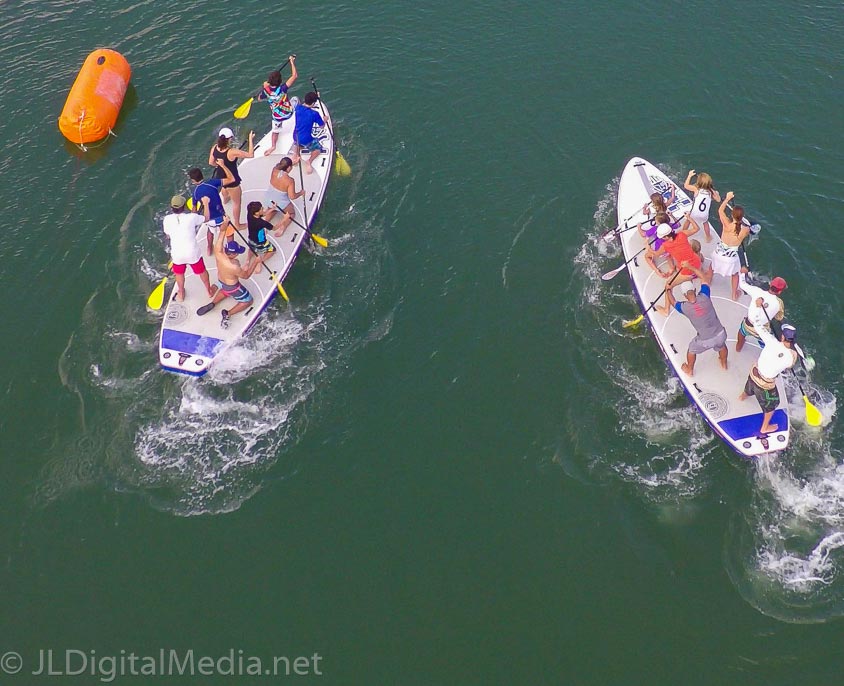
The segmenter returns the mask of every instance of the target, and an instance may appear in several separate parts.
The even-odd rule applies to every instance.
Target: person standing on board
[[[216,166],[217,160],[221,160],[225,166],[232,174],[234,181],[223,184],[220,192],[223,203],[227,200],[227,195],[232,199],[232,216],[236,228],[241,228],[240,223],[242,191],[241,186],[242,181],[237,166],[237,159],[246,159],[254,157],[254,132],[250,130],[248,138],[248,152],[230,147],[234,134],[230,127],[225,127],[220,130],[218,138],[209,153],[209,165]],[[214,178],[223,178],[223,173],[218,166],[214,173]]]
[[[312,162],[315,158],[324,152],[319,140],[313,137],[313,126],[325,127],[325,123],[321,116],[314,107],[319,99],[317,93],[312,91],[305,95],[303,104],[296,105],[295,113],[296,119],[294,133],[294,149],[297,156],[294,165],[299,162],[303,150],[311,152],[305,163],[305,174],[313,174]]]
[[[193,168],[188,171],[188,176],[195,187],[192,196],[193,210],[204,217],[207,234],[207,242],[208,254],[212,255],[212,240],[223,221],[225,214],[220,194],[220,190],[225,183],[231,183],[234,179],[229,168],[225,166],[221,160],[216,160],[217,167],[223,171],[225,177],[205,180],[202,171],[198,168]],[[230,231],[227,237],[229,241],[233,241],[234,229],[230,227]]]
[[[270,175],[269,186],[265,195],[265,202],[268,207],[263,217],[268,220],[274,216],[276,212],[281,211],[284,216],[281,221],[274,225],[273,235],[279,238],[295,216],[295,207],[291,201],[304,195],[304,189],[296,192],[295,183],[289,172],[293,165],[292,160],[285,156],[274,167]]]
[[[298,98],[288,96],[288,90],[298,78],[294,55],[289,55],[288,60],[291,66],[291,75],[283,84],[280,71],[276,70],[270,73],[263,85],[262,90],[258,97],[259,100],[266,99],[270,107],[272,124],[271,147],[265,151],[264,155],[270,155],[274,153],[283,123],[293,116],[294,111],[299,102]]]
[[[739,277],[739,288],[749,295],[751,299],[746,317],[742,320],[737,334],[736,351],[741,351],[748,336],[755,338],[759,341],[760,347],[764,347],[765,342],[759,333],[762,329],[770,331],[773,326],[775,335],[780,324],[784,317],[784,304],[779,296],[787,287],[786,281],[781,277],[775,277],[771,282],[767,291],[746,282],[747,267],[742,267]]]
[[[209,297],[213,297],[217,289],[216,284],[212,287],[197,240],[197,232],[203,223],[202,217],[196,214],[185,211],[186,200],[181,194],[171,197],[171,213],[166,215],[163,220],[163,231],[169,237],[172,266],[172,270],[175,276],[176,286],[175,301],[182,302],[185,298],[185,278],[186,268],[189,264],[192,270],[201,280],[205,287]]]
[[[704,172],[697,174],[697,178],[694,184],[691,183],[691,179],[696,173],[695,169],[690,170],[684,183],[684,189],[695,193],[691,214],[698,224],[703,225],[706,243],[711,241],[711,228],[709,222],[709,214],[713,198],[718,202],[721,202],[721,197],[717,190],[713,189],[711,176]]]
[[[794,349],[797,331],[791,324],[782,324],[779,340],[766,328],[758,328],[759,332],[765,344],[747,379],[744,389],[738,398],[741,402],[754,394],[764,414],[760,434],[764,435],[778,430],[778,425],[769,423],[780,400],[776,382],[777,376],[794,365],[799,357]]]
[[[732,210],[732,219],[727,217],[725,209],[730,200],[735,196],[731,190],[725,196],[718,209],[719,217],[722,226],[721,237],[712,254],[712,265],[715,273],[731,278],[732,299],[736,301],[739,297],[739,274],[741,270],[739,251],[742,243],[750,231],[750,227],[742,223],[744,212],[742,206],[735,206]]]
[[[225,230],[230,223],[227,217],[223,225],[215,238],[213,246],[218,273],[219,287],[211,302],[197,309],[196,314],[200,316],[204,315],[210,311],[220,302],[231,296],[237,302],[230,310],[222,309],[221,328],[228,328],[230,317],[249,307],[253,301],[252,295],[240,281],[241,278],[249,278],[256,264],[249,261],[245,267],[241,267],[237,255],[245,252],[245,248],[233,241],[225,243]]]
[[[694,367],[697,355],[708,350],[713,350],[717,352],[722,369],[727,370],[727,333],[719,318],[711,300],[710,285],[712,277],[712,270],[702,271],[687,261],[681,265],[690,270],[703,282],[698,293],[692,281],[683,282],[680,286],[680,291],[685,297],[685,302],[676,302],[670,289],[666,291],[668,307],[656,307],[655,310],[667,316],[672,307],[687,317],[697,331],[697,335],[691,341],[687,349],[686,362],[681,365],[681,370],[691,377],[694,373]]]

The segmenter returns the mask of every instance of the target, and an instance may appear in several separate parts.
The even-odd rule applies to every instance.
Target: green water
[[[708,171],[765,228],[748,250],[754,270],[788,278],[787,307],[817,365],[808,388],[826,414],[833,414],[844,368],[839,225],[842,214],[844,16],[839,3],[575,3],[392,3],[310,4],[39,1],[0,4],[6,222],[0,279],[4,293],[0,484],[0,653],[20,652],[25,667],[4,683],[98,683],[98,675],[36,676],[39,650],[96,652],[98,656],[194,649],[198,655],[321,656],[320,671],[290,681],[336,684],[833,684],[841,680],[844,602],[844,441],[836,419],[816,433],[797,423],[793,450],[781,459],[742,463],[711,435],[674,382],[646,330],[623,334],[619,322],[637,311],[624,276],[606,284],[596,277],[621,262],[617,247],[596,245],[595,238],[614,224],[617,177],[629,157],[641,154],[681,181],[689,168]],[[314,75],[335,119],[337,141],[354,174],[332,180],[316,229],[333,244],[319,255],[302,255],[285,283],[293,305],[273,304],[256,329],[201,381],[165,374],[157,368],[158,317],[143,306],[168,261],[159,225],[169,196],[185,187],[185,169],[203,163],[219,126],[266,131],[270,118],[261,104],[240,124],[230,114],[290,52],[298,53],[300,96]],[[55,121],[86,53],[101,44],[123,52],[134,72],[115,140],[84,155],[62,140]],[[196,684],[267,683],[271,679],[221,674],[194,678]],[[190,678],[122,676],[115,683],[179,683]]]

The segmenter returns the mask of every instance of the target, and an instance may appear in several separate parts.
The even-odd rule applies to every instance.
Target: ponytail
[[[744,217],[744,211],[742,206],[734,206],[732,210],[732,218],[734,222],[734,230],[737,236],[740,232],[742,227],[742,221]]]

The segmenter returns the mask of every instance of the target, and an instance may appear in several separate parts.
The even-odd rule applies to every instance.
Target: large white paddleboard
[[[159,363],[167,370],[197,376],[203,375],[214,361],[231,343],[247,333],[273,298],[279,293],[272,272],[281,280],[287,275],[306,236],[302,226],[292,222],[280,237],[268,236],[276,249],[265,263],[261,272],[242,282],[254,298],[248,309],[231,317],[228,328],[221,327],[221,311],[233,307],[235,301],[227,298],[206,315],[198,316],[195,311],[210,300],[200,279],[188,268],[186,272],[186,297],[184,302],[175,302],[173,289],[164,315],[159,342]],[[267,133],[256,146],[254,158],[243,160],[239,166],[242,181],[241,224],[246,225],[246,207],[250,201],[259,200],[266,206],[265,196],[272,168],[289,150],[293,143],[294,116],[283,123],[276,148],[272,155],[263,154],[270,146],[271,134]],[[305,195],[293,201],[296,212],[295,221],[304,226],[312,226],[324,197],[334,159],[334,143],[326,128],[314,133],[326,151],[313,161],[313,174],[300,174],[298,165],[289,170],[298,191],[304,178]],[[205,229],[201,229],[197,238],[212,285],[217,282],[217,271],[214,256],[207,256]],[[244,241],[248,237],[245,228],[235,240],[248,249],[239,257],[243,265],[251,254]],[[330,114],[323,103],[322,108],[323,117],[330,126]],[[271,221],[281,219],[280,214],[276,214]],[[225,209],[231,211],[230,202]]]
[[[786,448],[789,441],[790,424],[787,399],[782,378],[777,379],[780,401],[771,422],[778,425],[778,431],[764,436],[759,434],[764,416],[753,396],[743,401],[738,400],[751,367],[757,360],[760,350],[754,339],[749,338],[740,354],[735,351],[736,334],[747,311],[749,297],[743,294],[738,302],[732,301],[730,279],[715,274],[711,286],[711,297],[719,317],[728,334],[728,370],[722,370],[715,351],[707,351],[697,356],[693,378],[680,369],[686,358],[687,346],[696,333],[688,318],[673,309],[667,317],[652,310],[645,315],[665,357],[691,400],[718,436],[742,456],[749,457]],[[646,245],[644,240],[634,226],[644,219],[640,212],[653,192],[660,192],[668,199],[673,182],[663,172],[642,158],[634,157],[627,164],[622,174],[618,191],[617,212],[619,225],[634,214],[627,225],[634,227],[619,234],[625,259],[631,258]],[[658,298],[661,305],[666,281],[652,271],[641,255],[629,264],[629,274],[633,290],[643,310]],[[713,241],[706,243],[703,227],[693,237],[701,242],[703,258],[710,258],[718,239],[714,229],[721,226],[713,209],[710,224],[713,229]],[[692,208],[692,202],[679,184],[675,202],[668,208],[676,219]],[[674,294],[682,303],[682,296],[678,288]]]

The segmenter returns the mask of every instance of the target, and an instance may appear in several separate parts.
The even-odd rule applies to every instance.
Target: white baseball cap
[[[219,135],[219,136],[223,136],[227,138],[233,138],[234,134],[231,128],[227,127],[225,127],[220,130]]]
[[[685,281],[679,285],[681,293],[684,295],[690,292],[696,291],[695,285],[693,281]]]
[[[665,238],[671,233],[673,229],[670,225],[666,223],[661,223],[657,228],[657,237],[661,238]]]

